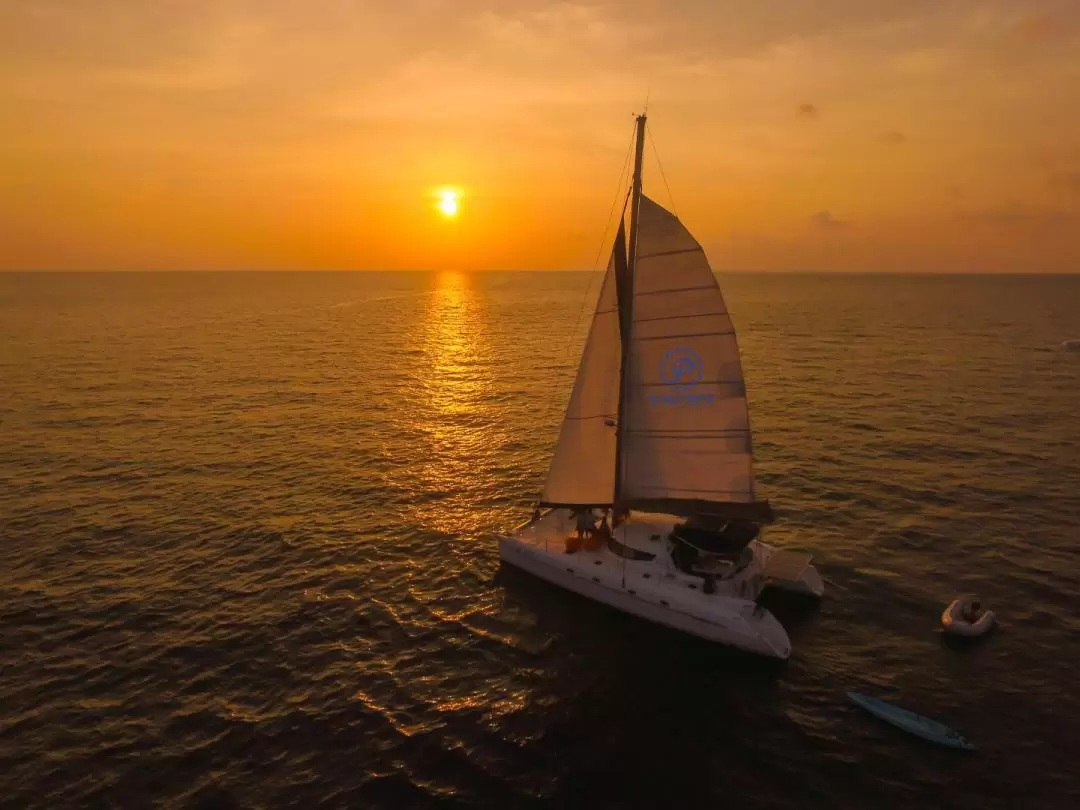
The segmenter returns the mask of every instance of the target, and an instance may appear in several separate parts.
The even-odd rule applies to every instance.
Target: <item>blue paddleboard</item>
[[[849,698],[855,703],[879,718],[899,728],[927,740],[946,746],[967,750],[975,750],[975,746],[954,730],[938,722],[878,699],[848,691]]]

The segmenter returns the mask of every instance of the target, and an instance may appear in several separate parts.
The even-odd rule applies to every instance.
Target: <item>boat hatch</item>
[[[812,561],[812,555],[783,549],[778,549],[767,560],[763,573],[764,577],[768,580],[779,581],[798,582]]]

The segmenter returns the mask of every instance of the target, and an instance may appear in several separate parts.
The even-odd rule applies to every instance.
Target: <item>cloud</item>
[[[1060,171],[1053,173],[1050,177],[1051,185],[1056,188],[1067,191],[1080,193],[1080,171]]]
[[[1069,28],[1068,22],[1053,12],[1045,12],[1026,17],[1008,28],[1005,39],[1009,45],[1028,44],[1040,45],[1066,36]]]
[[[815,213],[809,217],[809,222],[812,227],[819,230],[828,231],[835,231],[849,229],[851,226],[850,222],[834,218],[830,211],[825,210]]]
[[[1022,203],[1015,202],[1005,205],[962,212],[957,215],[960,220],[971,224],[1014,229],[1056,228],[1074,223],[1079,218],[1075,215],[1059,209],[1039,209]]]
[[[798,106],[796,113],[799,118],[810,120],[816,120],[820,114],[819,108],[813,104],[805,103]]]
[[[902,133],[898,131],[892,131],[884,133],[881,137],[881,140],[887,144],[896,145],[902,145],[907,141],[907,137]]]

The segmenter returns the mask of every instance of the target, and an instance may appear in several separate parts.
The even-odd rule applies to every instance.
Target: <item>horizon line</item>
[[[599,267],[593,268],[536,268],[526,269],[504,268],[475,268],[467,269],[445,268],[263,268],[175,268],[159,269],[137,268],[64,268],[0,269],[0,275],[113,274],[178,274],[182,273],[201,274],[310,273],[440,273],[445,272],[468,273],[565,273],[569,274],[594,273],[606,268]],[[1061,276],[1080,275],[1080,270],[1046,270],[1030,271],[1008,270],[766,270],[731,269],[714,270],[713,274],[742,275],[845,275],[910,276]]]

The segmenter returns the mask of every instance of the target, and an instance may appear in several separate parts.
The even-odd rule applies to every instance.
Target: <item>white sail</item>
[[[755,504],[751,436],[745,387],[735,332],[716,278],[700,245],[675,216],[643,195],[640,199],[639,220],[633,286],[633,322],[624,417],[625,429],[619,502],[638,508],[684,515],[711,512],[765,516],[768,504]]]
[[[603,282],[589,333],[541,499],[542,505],[609,505],[613,502],[616,446],[614,422],[618,409],[621,350],[615,272],[617,250],[622,250],[625,257],[625,239],[620,228]]]

